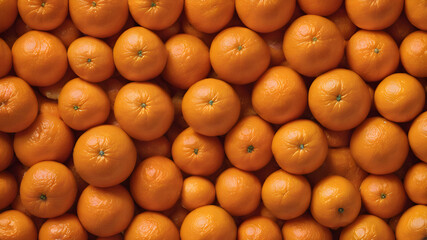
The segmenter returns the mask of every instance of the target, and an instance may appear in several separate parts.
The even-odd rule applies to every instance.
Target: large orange
[[[1,38],[0,39],[0,62],[2,62],[2,64],[0,66],[0,77],[2,77],[8,74],[10,71],[12,67],[12,55],[11,50],[5,41]]]
[[[15,0],[5,0],[0,2],[0,33],[4,32],[6,30],[13,25],[18,14],[17,1]],[[233,9],[234,11],[234,7],[233,5]]]
[[[8,210],[0,213],[0,238],[3,240],[37,240],[37,231],[36,227],[30,217],[19,211],[15,210]]]
[[[3,197],[0,200],[0,210],[2,210],[9,206],[14,200],[17,195],[18,191],[18,185],[17,181],[14,176],[14,175],[7,171],[4,171],[0,172],[0,193]]]
[[[246,220],[242,223],[240,225],[238,229],[238,235],[237,240],[245,240],[249,239],[251,240],[255,239],[272,240],[282,240],[281,232],[277,224],[272,220],[266,217],[260,216],[256,216]]]
[[[183,181],[182,191],[181,196],[181,206],[190,211],[203,206],[208,205],[213,203],[215,199],[215,188],[214,184],[207,179],[202,177],[194,176],[190,176]]]
[[[360,215],[354,222],[343,229],[340,234],[340,240],[366,239],[375,240],[394,240],[395,238],[393,231],[390,227],[385,221],[380,218],[373,215]]]
[[[421,160],[427,163],[427,150],[425,146],[427,145],[427,111],[425,111],[422,113],[413,121],[408,133],[409,144],[410,144],[411,149],[416,156]]]
[[[12,163],[14,155],[13,144],[12,139],[8,134],[0,132],[0,171],[2,171],[9,167],[10,164]]]
[[[24,23],[29,27],[36,30],[42,30],[46,31],[55,29],[63,23],[66,18],[68,14],[68,0],[52,0],[46,1],[22,0],[18,0],[17,3],[19,14]]]
[[[179,240],[179,232],[177,228],[171,220],[165,216],[159,213],[146,211],[134,217],[134,218],[127,229],[124,235],[125,239],[156,240]]]
[[[427,220],[427,205],[416,205],[406,210],[400,218],[396,227],[396,240],[418,239],[423,240],[427,235],[427,226],[426,228]]]
[[[310,214],[305,214],[301,216],[287,221],[283,224],[282,230],[283,238],[286,239],[310,240],[315,239],[330,240],[334,239],[332,237],[331,231],[317,222],[313,218]]]
[[[410,200],[418,204],[422,204],[427,205],[427,163],[421,162],[412,166],[407,172],[404,179],[404,185],[406,193]]]
[[[423,77],[427,77],[427,68],[425,67],[427,64],[427,33],[424,31],[415,31],[405,37],[400,46],[400,52],[401,60],[402,64],[407,72],[413,76],[422,78]]]
[[[49,219],[45,222],[43,224],[40,229],[39,234],[39,240],[63,239],[76,240],[87,240],[88,236],[86,230],[84,229],[76,215],[72,214],[65,214],[59,217]]]
[[[140,26],[145,27],[152,30],[161,30],[167,28],[176,22],[180,15],[183,9],[184,0],[164,0],[160,1],[146,0],[128,0],[129,10],[131,14],[134,19]]]
[[[414,26],[421,30],[427,31],[427,6],[424,1],[425,0],[406,0],[405,3],[405,12],[408,19]]]

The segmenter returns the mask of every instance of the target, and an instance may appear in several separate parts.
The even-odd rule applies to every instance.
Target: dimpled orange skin
[[[406,122],[415,118],[424,108],[426,95],[422,85],[417,79],[406,73],[395,73],[382,80],[375,90],[374,100],[376,108],[381,115],[389,120],[396,122]]]
[[[217,136],[226,134],[233,126],[237,121],[239,117],[241,108],[239,98],[237,94],[231,86],[225,82],[217,79],[208,78],[197,82],[191,86],[185,94],[182,101],[182,111],[185,121],[198,133],[208,136]]]
[[[89,185],[82,193],[77,204],[77,211],[78,217],[82,225],[88,232],[101,237],[105,237],[120,233],[126,229],[130,223],[134,215],[134,203],[130,194],[123,186],[119,185],[107,188],[99,188]]]
[[[409,130],[408,135],[409,143],[412,150],[415,155],[421,160],[427,163],[427,150],[425,146],[427,146],[427,111],[421,113],[413,122]]]
[[[283,49],[286,59],[292,68],[301,74],[310,77],[314,77],[338,66],[344,54],[345,42],[341,33],[335,24],[326,18],[314,15],[304,15],[304,16],[297,18],[289,27],[285,33],[283,43]]]
[[[272,220],[266,217],[258,216],[246,220],[239,225],[238,231],[238,235],[237,240],[254,240],[258,239],[269,240],[282,240],[281,232],[277,224]]]
[[[14,154],[12,138],[8,134],[0,132],[0,172],[4,170],[9,167],[13,160]]]
[[[307,89],[303,80],[299,74],[289,67],[277,66],[267,70],[256,82],[252,92],[252,104],[255,111],[258,114],[266,121],[276,124],[282,124],[295,119],[302,115],[307,105]]]
[[[72,20],[76,27],[84,34],[99,38],[109,37],[120,31],[125,24],[128,17],[128,1],[116,0],[69,0],[69,12]]]
[[[35,164],[26,171],[22,179],[20,187],[20,196],[25,209],[33,215],[42,218],[53,218],[61,215],[68,211],[74,202],[77,192],[77,187],[75,179],[71,171],[67,167],[60,163],[52,161],[44,161]]]
[[[71,43],[76,39],[80,37],[82,34],[75,26],[71,19],[68,16],[63,23],[58,27],[51,31],[51,33],[58,37],[64,44],[67,49]]]
[[[410,200],[418,204],[422,204],[427,205],[427,163],[421,162],[412,166],[407,172],[404,179],[404,185],[406,193]]]
[[[168,53],[163,43],[159,37],[148,29],[141,27],[132,27],[121,34],[117,40],[113,49],[113,54],[115,66],[122,76],[131,81],[145,81],[153,78],[159,75],[163,70],[167,61]]]
[[[180,231],[180,236],[182,240],[197,240],[212,239],[231,240],[235,240],[237,236],[237,228],[235,223],[232,217],[223,209],[217,206],[213,205],[208,205],[196,209],[189,213],[185,218],[182,224]]]
[[[287,123],[278,130],[274,136],[272,144],[272,151],[275,159],[281,168],[290,173],[297,174],[305,174],[313,172],[322,165],[326,158],[328,150],[328,147],[326,137],[322,129],[315,123],[309,120],[301,119]]]
[[[427,206],[423,205],[415,205],[404,212],[400,218],[397,224],[396,229],[396,239],[399,240],[414,239],[418,239],[423,240],[427,235]]]
[[[137,23],[143,27],[154,30],[162,30],[172,25],[176,22],[180,15],[182,11],[184,3],[184,0],[169,0],[163,1],[141,0],[128,0],[129,10],[132,16]]]
[[[0,33],[4,32],[6,30],[11,26],[13,25],[18,14],[17,1],[15,0],[5,0],[7,1],[2,1],[0,4]]]
[[[308,95],[308,103],[311,111],[316,120],[326,128],[337,131],[348,130],[357,126],[365,119],[369,112],[371,105],[371,99],[368,87],[360,76],[351,70],[343,69],[336,69],[323,74],[315,79],[310,87]]]
[[[60,93],[58,100],[58,108],[60,116],[66,124],[75,130],[84,130],[102,123],[107,119],[110,111],[110,102],[106,94],[101,87],[95,84],[84,81],[79,78],[71,80],[65,84]]]
[[[262,200],[266,208],[276,217],[283,220],[287,220],[295,218],[303,214],[308,208],[310,204],[311,194],[311,188],[309,183],[304,176],[294,175],[288,173],[282,170],[277,170],[268,176],[262,187]]]
[[[405,37],[400,46],[400,50],[401,60],[403,66],[408,73],[415,77],[427,77],[427,68],[425,67],[427,64],[427,53],[426,55],[427,47],[427,33],[424,31],[415,31]]]
[[[64,240],[87,240],[88,236],[86,231],[81,224],[79,220],[75,215],[71,214],[65,214],[59,217],[48,219],[41,227],[39,233],[39,240],[63,239]]]
[[[424,0],[408,0],[410,1],[405,1],[405,8],[404,10],[409,21],[416,27],[421,30],[427,31],[427,5],[426,5]]]
[[[42,30],[46,31],[55,29],[63,23],[68,14],[68,0],[39,1],[27,0],[18,0],[17,3],[19,14],[25,24],[29,27],[36,30]]]
[[[352,239],[360,240],[364,239],[377,240],[394,240],[395,238],[393,231],[390,227],[385,221],[380,218],[373,215],[360,215],[354,222],[343,229],[340,235],[340,240],[354,240]]]
[[[214,184],[207,179],[202,177],[194,176],[190,176],[183,181],[183,184],[181,196],[181,206],[190,211],[202,206],[208,205],[213,203],[215,199],[215,188]]]
[[[212,43],[210,49],[210,58],[212,67],[219,77],[221,79],[234,84],[247,84],[256,81],[264,72],[268,68],[270,61],[270,51],[268,46],[262,38],[255,32],[247,28],[241,27],[233,27],[223,30],[217,34]]]
[[[361,206],[361,199],[359,191],[355,188],[351,182],[343,177],[334,175],[326,177],[314,186],[312,196],[310,211],[315,220],[326,227],[332,228],[345,227],[356,219],[359,213]]]
[[[13,45],[12,49],[13,63],[14,69],[17,75],[27,81],[30,85],[37,86],[49,86],[59,81],[64,75],[67,69],[68,64],[65,47],[61,41],[54,35],[46,32],[38,31],[29,31],[17,39]]]
[[[367,118],[361,125],[356,128],[351,137],[350,146],[351,153],[354,159],[359,166],[366,171],[372,174],[388,174],[398,170],[403,164],[407,156],[409,149],[407,136],[401,128],[396,124],[380,117]]]
[[[256,176],[251,173],[235,168],[229,168],[221,173],[217,178],[215,186],[217,200],[222,207],[233,216],[241,216],[246,215],[254,211],[258,207],[261,196],[261,184]]]
[[[224,146],[227,157],[234,166],[245,171],[255,171],[260,169],[266,165],[271,159],[273,155],[271,149],[274,132],[270,124],[257,116],[248,116],[239,121],[227,134],[225,139]]]
[[[10,173],[6,171],[2,171],[1,173],[0,171],[0,193],[3,197],[0,201],[0,209],[2,210],[10,205],[14,200],[18,192],[18,184],[13,174]]]
[[[174,206],[181,194],[183,179],[181,172],[174,162],[167,158],[162,156],[155,156],[146,159],[139,164],[135,169],[130,179],[130,190],[136,203],[145,209],[153,211],[161,211],[166,210]]]
[[[330,130],[325,128],[324,131],[325,134],[328,142],[328,146],[334,148],[345,147],[349,146],[350,139],[351,135],[351,131],[350,130],[336,131]]]
[[[165,239],[172,240],[179,240],[179,232],[177,228],[171,220],[165,216],[159,213],[146,211],[134,217],[134,218],[125,233],[124,236],[125,239],[146,240],[161,240]]]
[[[283,239],[288,239],[309,240],[316,239],[329,240],[333,240],[332,235],[330,230],[317,222],[309,214],[305,214],[301,216],[290,220],[285,222],[282,228]]]
[[[102,125],[93,128],[87,131],[80,136],[75,145],[73,155],[73,160],[77,173],[88,183],[97,187],[110,187],[120,183],[129,177],[133,170],[136,162],[137,154],[135,147],[132,140],[121,128],[110,125]]]
[[[0,67],[0,77],[2,77],[8,74],[10,71],[12,67],[12,55],[11,50],[5,41],[1,38],[0,39],[0,62],[2,62],[1,66]]]
[[[22,239],[29,240],[37,240],[37,230],[33,222],[30,217],[19,211],[15,210],[8,210],[0,213],[0,238],[3,240],[18,240]]]
[[[152,83],[139,83],[133,82],[127,84],[121,88],[117,94],[114,109],[115,116],[122,129],[133,138],[143,141],[149,141],[163,136],[172,124],[174,116],[174,110],[171,98],[162,88]]]
[[[14,147],[15,153],[20,162],[29,167],[40,161],[52,161],[65,162],[68,158],[74,146],[74,134],[70,128],[58,117],[50,114],[39,114],[33,124],[25,130],[15,134],[14,141]]]

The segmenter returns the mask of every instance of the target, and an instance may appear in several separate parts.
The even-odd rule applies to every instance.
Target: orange
[[[182,114],[182,100],[185,93],[185,91],[180,89],[175,92],[176,93],[172,96],[172,100],[174,107],[174,123],[183,128],[189,127],[188,126],[188,125],[185,121]]]
[[[276,217],[280,219],[289,220],[297,217],[303,214],[309,207],[311,196],[311,188],[309,183],[304,176],[293,175],[281,170],[277,170],[268,176],[262,187],[262,200],[265,207]]]
[[[396,229],[396,240],[417,239],[424,239],[427,235],[427,230],[426,226],[427,222],[427,206],[423,205],[417,205],[412,207],[405,211],[399,220]]]
[[[175,35],[176,35],[181,32],[181,18],[178,18],[178,20],[170,26],[162,30],[154,31],[156,34],[157,35],[165,42],[170,38]]]
[[[375,90],[374,100],[376,108],[381,115],[390,121],[399,122],[407,122],[413,119],[424,109],[426,94],[421,84],[417,79],[406,73],[395,73],[382,80]]]
[[[37,163],[28,169],[22,179],[20,187],[20,194],[22,202],[26,210],[33,215],[42,218],[51,218],[59,216],[65,213],[72,205],[76,197],[77,189],[76,182],[72,173],[67,167],[60,163],[52,161],[45,161]]]
[[[69,0],[69,12],[72,20],[76,27],[83,33],[90,36],[101,38],[109,37],[120,31],[126,22],[128,15],[128,2],[120,0]]]
[[[368,174],[357,165],[352,156],[348,147],[344,147],[342,148],[329,148],[325,162],[315,171],[307,176],[311,183],[315,184],[324,178],[328,176],[334,175],[338,175],[348,179],[358,190],[360,185],[365,178]]]
[[[167,28],[176,22],[180,15],[183,9],[184,0],[165,0],[161,1],[155,0],[128,0],[129,10],[131,14],[134,19],[140,26],[145,27],[152,30],[161,30]]]
[[[135,169],[130,180],[130,190],[135,201],[138,205],[147,210],[156,211],[161,211],[166,210],[174,206],[180,196],[183,182],[182,174],[174,162],[167,158],[162,156],[155,156],[143,160]]]
[[[119,76],[120,77],[113,77],[106,80],[100,83],[100,85],[104,90],[107,94],[110,101],[111,109],[114,109],[114,105],[116,97],[119,91],[128,81]]]
[[[20,162],[29,167],[41,161],[52,161],[65,162],[68,158],[74,146],[74,135],[71,129],[59,118],[53,115],[44,113],[45,114],[39,114],[35,121],[25,130],[15,134],[14,141],[14,147],[15,153]]]
[[[235,3],[236,11],[239,17],[244,24],[249,28],[255,31],[264,33],[269,32],[275,31],[282,27],[290,20],[295,9],[296,4],[296,0],[277,0],[264,2],[260,3],[259,1],[249,0],[236,0]]]
[[[123,130],[132,137],[138,140],[145,141],[153,140],[162,136],[167,132],[173,121],[174,113],[171,97],[161,88],[157,85],[150,83],[134,83],[129,83],[122,87],[117,94],[114,107],[114,113],[117,120]]]
[[[60,39],[63,43],[66,48],[68,48],[71,43],[76,39],[80,37],[82,34],[75,26],[71,19],[68,16],[63,23],[58,27],[52,30],[51,33]]]
[[[324,131],[326,138],[327,138],[328,146],[332,148],[344,147],[348,147],[349,145],[351,135],[351,131],[350,130],[336,131],[330,130],[325,128]]]
[[[159,37],[148,29],[141,27],[132,27],[122,33],[116,42],[113,51],[114,62],[117,69],[124,78],[133,81],[145,81],[153,78],[159,75],[163,70],[166,64],[168,56],[168,53],[163,43]]]
[[[337,67],[344,55],[345,42],[338,27],[331,21],[323,17],[314,15],[306,15],[296,19],[285,32],[283,43],[283,49],[285,57],[291,67],[301,74],[306,76],[315,77],[333,68]]]
[[[397,20],[401,13],[403,9],[404,4],[404,0],[397,0],[390,4],[390,2],[385,0],[380,0],[375,2],[375,4],[368,0],[346,0],[345,3],[346,10],[349,17],[354,24],[360,28],[368,30],[379,30],[384,29],[390,26]]]
[[[49,99],[56,100],[58,100],[60,92],[65,84],[69,81],[77,77],[77,75],[72,71],[70,67],[68,67],[66,72],[62,79],[55,83],[55,84],[44,87],[38,87],[40,93],[44,96]]]
[[[2,63],[0,67],[0,77],[2,77],[8,74],[10,71],[12,67],[12,55],[11,50],[5,41],[1,38],[0,39],[0,60]]]
[[[0,238],[3,240],[19,240],[23,239],[28,240],[37,240],[37,230],[32,220],[28,216],[21,212],[16,210],[8,210],[0,213]]]
[[[166,41],[165,46],[168,52],[168,59],[164,70],[162,76],[167,82],[176,87],[182,89],[187,89],[196,82],[207,77],[211,69],[209,55],[209,48],[198,38],[189,34],[179,34],[173,36]]]
[[[427,70],[425,67],[427,64],[427,53],[426,55],[427,47],[427,33],[424,31],[415,31],[405,37],[400,46],[400,52],[401,60],[402,64],[407,72],[413,76],[422,78],[423,77],[427,77]]]
[[[42,30],[46,31],[51,30],[56,28],[62,24],[66,18],[68,14],[68,0],[60,0],[40,1],[22,0],[18,0],[17,3],[19,14],[25,24],[31,28],[37,30]]]
[[[353,223],[344,228],[341,232],[340,236],[340,240],[366,239],[375,240],[394,240],[395,238],[393,231],[390,227],[385,221],[380,218],[373,215],[360,215]]]
[[[346,55],[350,68],[362,77],[365,81],[370,82],[381,80],[395,71],[399,63],[399,53],[398,46],[390,35],[382,31],[375,31],[359,30],[349,39],[346,49]]]
[[[229,131],[237,121],[239,117],[241,108],[239,98],[238,96],[231,86],[223,81],[211,78],[204,79],[192,85],[185,94],[182,101],[182,112],[185,120],[195,132],[208,136],[214,136],[223,135]]]
[[[0,193],[3,197],[0,200],[0,209],[2,210],[9,206],[14,200],[17,195],[18,191],[18,184],[14,176],[10,173],[6,171],[2,171],[1,173],[0,171]]]
[[[234,1],[226,0],[213,0],[209,1],[189,0],[185,0],[184,7],[186,17],[191,25],[196,29],[204,33],[214,33],[219,31],[225,27],[229,23],[233,16],[235,7]]]
[[[107,188],[98,188],[90,185],[81,193],[77,206],[77,214],[80,221],[84,228],[89,232],[100,237],[105,237],[117,234],[125,230],[129,226],[134,214],[134,204],[131,196],[127,190],[123,186],[119,185]]]
[[[249,171],[255,171],[260,169],[266,165],[271,159],[273,154],[271,148],[274,132],[270,124],[257,116],[249,116],[242,119],[227,133],[224,144],[225,152],[230,162],[236,167],[242,170]]]
[[[331,15],[327,17],[329,19],[335,23],[345,40],[347,40],[357,31],[357,27],[354,24],[349,18],[345,9],[345,7],[341,6],[337,11]]]
[[[113,58],[113,53],[111,48],[103,41],[92,37],[86,36],[77,39],[72,42],[69,46],[67,51],[68,59],[71,69],[82,79],[91,82],[100,82],[105,80],[112,76],[115,70]]]
[[[58,100],[58,107],[60,116],[67,125],[76,130],[85,130],[87,129],[105,122],[110,112],[110,103],[108,97],[101,87],[95,84],[87,82],[79,78],[71,80],[65,84],[60,93]]]
[[[256,81],[264,72],[268,68],[270,61],[270,53],[268,45],[265,42],[258,34],[251,30],[243,27],[230,27],[218,33],[212,42],[210,49],[210,58],[212,67],[219,77],[221,79],[234,84],[246,84]]]
[[[172,212],[168,214],[167,213],[168,218],[172,220],[172,221],[179,230],[186,216],[189,212],[189,211],[184,208],[179,204],[177,204],[176,207],[172,208]]]
[[[59,111],[58,109],[58,105],[57,101],[51,100],[47,98],[43,97],[39,97],[41,98],[38,98],[39,106],[39,115],[42,114],[46,114],[51,115],[57,118],[58,119],[60,119]]]
[[[269,48],[271,57],[270,60],[270,64],[271,66],[275,66],[279,65],[286,60],[283,51],[283,42],[284,30],[282,27],[281,29],[274,31],[274,32],[262,34],[260,35],[264,40],[267,44]]]
[[[10,27],[13,25],[18,14],[17,1],[15,0],[5,0],[0,2],[0,33],[4,32]]]
[[[65,214],[59,217],[49,219],[45,222],[43,224],[40,229],[39,234],[39,240],[63,239],[64,240],[87,240],[88,236],[86,231],[81,224],[79,220],[76,215],[70,214]]]
[[[8,134],[0,132],[0,172],[8,168],[12,162],[13,161],[14,153],[12,142],[12,140],[10,136]]]
[[[404,180],[404,184],[405,190],[410,200],[418,204],[422,204],[427,205],[427,164],[423,162],[414,165],[408,170],[405,176]]]
[[[219,203],[227,212],[234,216],[242,216],[247,215],[255,210],[259,206],[261,195],[261,184],[258,179],[254,174],[235,168],[228,168],[219,175],[216,181],[215,187],[216,191],[216,196]]]
[[[208,205],[196,209],[189,213],[185,218],[182,224],[180,231],[180,236],[182,240],[195,240],[212,239],[231,240],[235,240],[237,236],[237,228],[235,223],[232,217],[223,209],[217,206],[213,205]]]
[[[328,176],[316,184],[313,189],[310,211],[315,220],[322,225],[326,227],[333,228],[343,227],[346,226],[354,221],[358,215],[361,207],[361,198],[359,192],[350,181],[343,177],[335,175],[336,176]]]
[[[210,46],[212,41],[215,36],[215,34],[213,33],[208,33],[202,32],[198,30],[193,26],[191,24],[187,18],[186,16],[182,16],[181,21],[181,27],[183,32],[187,34],[189,34],[195,36],[200,39],[208,46]],[[224,0],[230,3],[231,3],[231,1],[227,0]],[[219,22],[220,21],[215,21],[215,23]],[[196,1],[199,3],[200,3],[200,1]],[[234,8],[234,3],[233,6]],[[223,0],[219,0],[221,1]]]
[[[332,237],[331,231],[327,228],[321,225],[317,222],[308,214],[305,214],[301,216],[291,220],[285,222],[282,228],[283,239],[289,239],[308,240],[315,239],[330,240],[334,239]]]
[[[328,150],[328,146],[326,137],[322,129],[315,123],[309,120],[300,119],[288,123],[284,125],[275,133],[272,144],[272,151],[276,161],[282,169],[290,173],[297,174],[306,174],[314,171],[322,165],[326,158]]]
[[[38,109],[37,99],[32,88],[22,79],[14,76],[9,76],[0,79],[0,131],[5,132],[19,132],[29,127],[36,118]]]
[[[307,105],[307,89],[303,80],[299,74],[289,67],[280,66],[276,66],[267,70],[255,83],[252,93],[252,104],[256,113],[265,120],[274,124],[282,124],[295,119],[302,115]]]
[[[400,45],[404,38],[411,33],[417,30],[409,21],[404,13],[402,13],[398,19],[388,28],[387,27],[387,32],[391,35],[398,45]]]
[[[165,216],[159,213],[147,211],[138,215],[134,218],[124,234],[125,239],[151,240],[161,240],[165,239],[172,240],[179,240],[179,232],[177,228],[171,220]]]
[[[396,124],[380,117],[367,118],[361,125],[356,128],[352,135],[350,142],[350,147],[351,153],[356,163],[364,170],[372,174],[388,174],[398,170],[403,164],[408,154],[409,149],[407,136],[401,128]]]
[[[401,181],[397,176],[393,174],[387,175],[370,175],[365,178],[360,186],[360,191],[362,199],[363,204],[365,208],[369,213],[385,219],[395,216],[403,211],[407,200],[404,187]]]
[[[37,86],[48,86],[56,83],[64,76],[68,66],[67,61],[66,49],[61,41],[54,35],[46,32],[38,31],[29,31],[17,39],[13,45],[12,49],[13,63],[14,69],[17,75],[27,81],[30,85]]]
[[[117,234],[109,237],[99,237],[95,239],[97,240],[123,240],[123,238],[121,234]]]
[[[154,156],[160,156],[171,157],[171,144],[169,140],[168,140],[166,136],[162,136],[160,137],[150,141],[141,141],[135,140],[134,142],[137,152],[138,155],[140,159],[143,159]]]
[[[422,30],[427,31],[427,15],[426,10],[427,12],[427,7],[424,1],[422,0],[408,0],[406,1],[405,2],[405,12],[408,19],[411,23],[413,25],[419,29]]]
[[[425,111],[422,113],[413,121],[408,133],[408,137],[410,146],[413,153],[421,160],[427,163],[427,150],[425,146],[427,145],[427,111]]]
[[[369,89],[361,77],[351,70],[343,69],[335,69],[319,76],[314,80],[309,89],[308,98],[308,102],[311,112],[316,120],[326,128],[337,131],[348,130],[357,126],[367,117],[371,106],[371,99]]]
[[[135,166],[137,156],[136,149],[131,139],[121,128],[110,125],[101,125],[90,129],[81,135],[75,145],[73,155],[74,164],[77,172],[83,180],[95,187],[110,187],[118,184],[122,182],[130,176]]]
[[[251,83],[247,85],[232,85],[233,88],[236,92],[240,100],[241,108],[240,114],[240,118],[239,119],[249,116],[257,115],[253,108],[251,101],[252,96],[252,91],[253,87]]]
[[[13,26],[14,29],[18,37],[21,36],[27,32],[32,30],[34,29],[30,28],[27,24],[25,24],[21,17],[18,17],[16,20],[14,25]]]
[[[241,223],[238,229],[238,235],[237,240],[254,240],[258,239],[269,240],[282,240],[281,232],[277,224],[269,218],[260,216],[256,216],[244,221],[245,222]]]
[[[330,0],[326,1],[314,0],[298,0],[298,4],[303,11],[307,14],[317,15],[324,16],[328,16],[332,14],[338,10],[342,4],[344,0]]]
[[[202,206],[208,205],[213,203],[215,199],[215,187],[212,182],[205,178],[196,176],[190,176],[183,181],[182,191],[181,196],[181,205],[186,209],[190,211]]]

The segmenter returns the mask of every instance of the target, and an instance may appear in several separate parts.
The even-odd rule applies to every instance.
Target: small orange
[[[12,67],[12,55],[11,50],[5,41],[1,38],[0,39],[0,62],[2,62],[2,64],[0,66],[0,78],[8,74],[10,71]]]
[[[400,218],[396,227],[396,239],[399,240],[414,239],[418,239],[423,240],[427,235],[427,206],[423,205],[416,205],[406,210]]]
[[[395,238],[393,231],[390,227],[385,221],[380,218],[373,215],[360,215],[355,221],[346,227],[342,230],[340,236],[340,240],[366,239],[375,240],[394,240]]]
[[[180,231],[180,236],[182,240],[195,240],[212,239],[231,240],[235,240],[237,236],[237,228],[235,223],[232,217],[223,209],[217,206],[213,205],[208,205],[196,209],[189,213],[185,218],[182,224]]]
[[[27,170],[22,179],[20,187],[20,194],[23,205],[32,215],[42,218],[53,218],[61,215],[68,211],[74,202],[77,192],[76,182],[72,173],[67,167],[60,163],[52,161],[44,161],[35,164]]]
[[[141,141],[135,140],[134,142],[137,152],[138,155],[140,159],[145,159],[149,157],[156,156],[160,156],[171,157],[171,144],[169,140],[168,140],[166,136],[162,136],[160,137],[150,141]]]
[[[46,31],[54,29],[61,25],[64,21],[68,14],[68,0],[60,0],[40,1],[22,0],[18,0],[17,3],[19,14],[25,24],[26,24],[31,28],[37,30],[41,30]]]
[[[330,130],[325,128],[324,131],[326,138],[327,138],[328,146],[332,148],[344,147],[348,147],[349,145],[351,135],[351,131],[350,130],[336,131]]]
[[[352,135],[350,142],[350,148],[352,156],[358,165],[364,170],[372,174],[388,174],[398,170],[403,164],[408,154],[409,149],[407,136],[401,128],[396,124],[380,117],[373,117],[367,119],[360,125],[356,128]]]
[[[328,16],[332,14],[338,10],[342,4],[344,0],[329,0],[325,1],[315,0],[298,0],[298,4],[303,11],[307,14],[310,14],[324,16]]]
[[[125,239],[151,240],[179,240],[179,232],[177,228],[171,220],[165,216],[159,213],[146,211],[134,217],[134,218],[127,229],[124,235]]]
[[[181,194],[183,179],[182,175],[178,167],[168,158],[161,156],[155,156],[143,160],[135,169],[130,180],[130,190],[135,201],[138,205],[147,210],[156,211],[161,211],[166,210],[174,206]]]
[[[238,229],[238,235],[237,240],[254,240],[258,239],[269,240],[282,240],[281,232],[277,224],[272,220],[266,217],[256,216],[244,221],[245,222],[241,223]]]
[[[239,98],[236,93],[230,85],[223,81],[211,78],[207,78],[192,85],[185,94],[182,101],[182,111],[184,119],[194,131],[207,136],[214,136],[223,135],[229,131],[237,121],[239,117],[241,108]]]
[[[215,199],[215,187],[212,182],[205,178],[196,176],[190,176],[183,181],[182,191],[181,196],[181,203],[184,208],[190,211],[202,206],[208,205],[213,203]]]
[[[125,230],[129,225],[134,215],[134,203],[130,194],[123,186],[119,185],[107,188],[99,188],[89,185],[81,194],[77,204],[77,214],[80,221],[84,228],[89,232],[100,237],[105,237],[117,234]]]
[[[291,68],[282,66],[276,66],[267,70],[255,83],[252,93],[252,104],[256,113],[265,120],[274,124],[283,124],[297,118],[302,115],[307,105],[307,89],[301,76]]]
[[[199,31],[189,22],[188,17],[184,16],[181,19],[181,26],[182,30],[184,33],[192,35],[198,38],[204,42],[207,46],[210,46],[215,36],[215,34],[211,33],[211,34]],[[228,2],[228,4],[232,2],[228,0],[224,0]],[[219,22],[220,21],[215,21],[215,23]],[[213,1],[212,1],[208,3],[215,2]],[[222,13],[220,13],[224,15],[226,14]],[[198,0],[197,3],[200,3]],[[205,20],[201,21],[204,22],[205,22]],[[219,1],[223,1],[223,0],[219,0]],[[233,6],[234,8],[234,3]]]
[[[416,27],[421,30],[427,31],[427,15],[426,10],[427,12],[427,7],[424,1],[422,0],[409,0],[405,1],[405,9],[404,9],[409,21]]]
[[[335,175],[333,176],[328,176],[316,184],[313,189],[310,212],[316,221],[326,227],[333,228],[343,227],[353,222],[358,216],[361,206],[361,198],[359,192],[350,181],[343,177]]]
[[[6,0],[0,2],[0,33],[4,32],[10,27],[13,25],[18,14],[17,1],[15,0]],[[233,11],[234,9],[234,4],[233,6]]]
[[[252,95],[251,97],[252,93],[253,86],[250,84],[246,85],[232,85],[233,88],[236,92],[240,100],[241,108],[240,114],[240,118],[239,119],[249,116],[257,115],[253,108],[251,101]]]
[[[221,79],[234,84],[246,84],[256,81],[264,72],[268,68],[270,61],[270,51],[268,46],[262,38],[255,32],[247,28],[241,27],[230,27],[218,33],[212,42],[210,49],[210,58],[212,67],[219,77]]]
[[[410,200],[417,204],[422,204],[427,205],[427,163],[421,162],[412,166],[407,172],[404,179],[404,184],[405,190]]]
[[[71,80],[65,84],[60,93],[58,100],[58,107],[60,116],[67,125],[76,130],[85,130],[89,128],[100,124],[106,121],[110,111],[110,103],[108,97],[101,87],[95,84],[83,80],[79,78]]]
[[[277,218],[285,220],[289,220],[297,217],[303,214],[308,208],[310,204],[311,194],[311,188],[309,183],[304,176],[293,175],[281,170],[277,170],[268,176],[262,187],[262,201],[266,208]]]
[[[161,1],[145,0],[128,0],[129,10],[131,14],[134,19],[140,26],[145,27],[152,30],[161,30],[166,28],[170,26],[175,23],[178,19],[183,9],[184,4],[184,0],[165,0]]]
[[[305,214],[301,216],[287,221],[283,224],[282,230],[283,238],[286,239],[310,240],[315,239],[330,240],[334,239],[332,237],[331,231],[317,222],[313,218],[310,214]]]
[[[57,37],[62,41],[66,48],[68,48],[71,43],[76,39],[80,37],[82,34],[75,26],[72,20],[68,17],[67,17],[63,23],[58,27],[52,30],[51,33]]]
[[[179,230],[181,226],[183,221],[188,213],[190,212],[184,208],[179,204],[178,203],[175,207],[165,213],[168,217],[175,225]]]
[[[353,34],[357,31],[357,27],[354,24],[350,19],[347,14],[345,7],[342,6],[342,7],[338,9],[335,13],[327,17],[329,19],[335,23],[345,40],[349,40]]]
[[[7,171],[4,171],[0,172],[0,192],[1,196],[3,196],[0,200],[0,210],[2,210],[9,206],[14,200],[17,195],[18,191],[18,184],[15,178],[12,174]]]
[[[30,217],[19,211],[15,210],[8,210],[0,213],[0,238],[3,240],[37,240],[37,230],[33,222]]]
[[[261,184],[256,176],[251,173],[235,168],[229,168],[222,172],[217,178],[215,186],[217,199],[221,207],[222,207],[233,216],[242,216],[247,215],[255,210],[259,206],[261,195]]]
[[[4,170],[9,167],[13,160],[14,155],[13,144],[11,137],[8,134],[0,132],[0,172]]]
[[[286,60],[283,51],[283,45],[284,29],[282,28],[280,29],[270,33],[261,34],[261,36],[267,44],[269,48],[271,57],[270,60],[270,64],[271,66],[275,66],[279,65]]]
[[[49,99],[44,97],[40,97],[39,99],[38,97],[39,107],[39,115],[44,114],[52,115],[58,119],[60,119],[59,111],[58,109],[58,105],[57,101],[51,100]]]
[[[40,229],[39,234],[39,240],[63,239],[64,240],[87,240],[88,236],[86,231],[81,224],[78,218],[73,214],[65,214],[59,217],[49,219],[45,222],[43,224]]]
[[[400,52],[401,60],[402,64],[407,72],[413,76],[422,78],[423,77],[427,77],[427,68],[424,67],[427,65],[427,53],[426,55],[427,47],[427,33],[424,31],[415,31],[405,37],[400,46]]]
[[[301,119],[287,123],[278,130],[274,136],[272,144],[272,151],[276,161],[282,169],[290,173],[297,174],[306,174],[314,171],[322,165],[326,158],[328,150],[328,146],[326,137],[322,129],[315,123],[309,120]]]
[[[170,127],[173,121],[174,111],[171,97],[161,88],[156,84],[144,82],[145,83],[139,83],[133,82],[127,84],[120,89],[116,97],[114,107],[114,114],[121,128],[129,135],[137,140],[148,141],[158,138],[164,135]]]

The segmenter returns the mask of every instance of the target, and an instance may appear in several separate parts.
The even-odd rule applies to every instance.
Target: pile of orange
[[[89,239],[162,240],[333,240],[427,240],[427,2],[423,0],[160,0],[0,0],[0,240],[85,240]]]

